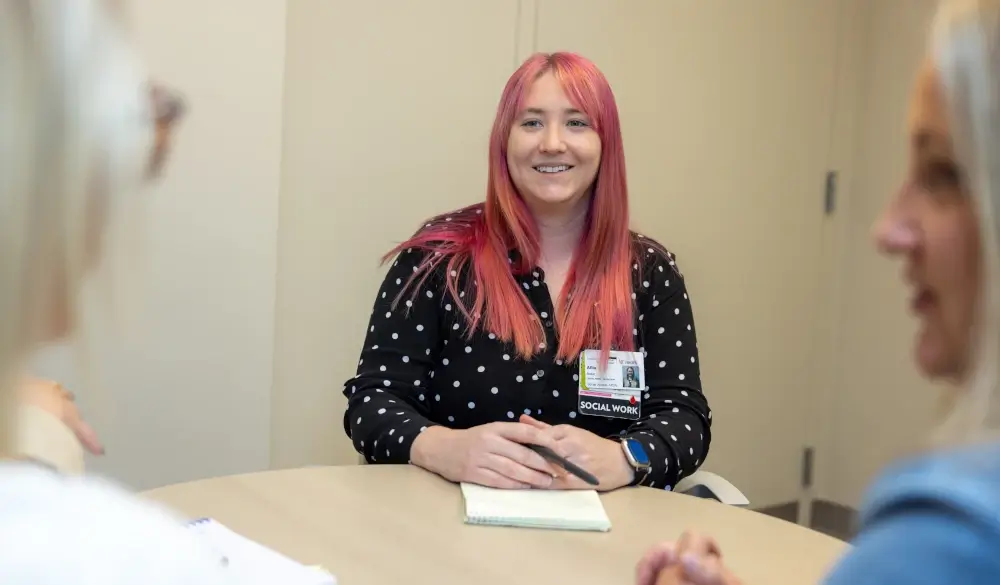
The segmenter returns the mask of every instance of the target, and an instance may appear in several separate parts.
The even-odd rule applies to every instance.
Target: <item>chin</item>
[[[962,368],[942,340],[923,331],[918,337],[915,349],[915,359],[918,369],[922,375],[931,380],[937,380],[960,381],[962,377]]]
[[[529,204],[547,207],[567,206],[574,204],[580,200],[581,195],[574,192],[568,192],[556,193],[549,192],[545,193],[532,193],[526,197]]]

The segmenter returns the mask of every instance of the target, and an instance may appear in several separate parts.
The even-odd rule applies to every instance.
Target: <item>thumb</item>
[[[89,424],[80,420],[74,431],[84,448],[94,455],[104,455],[105,450],[99,439],[97,434]]]
[[[541,421],[539,421],[528,415],[520,415],[519,422],[529,425],[535,428],[543,430],[550,428],[550,425]]]
[[[104,455],[104,448],[95,430],[86,422],[82,420],[75,406],[71,405],[64,422],[72,431],[85,449],[93,455]]]

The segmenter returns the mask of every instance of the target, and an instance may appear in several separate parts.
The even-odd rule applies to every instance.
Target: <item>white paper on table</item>
[[[322,569],[304,565],[239,534],[210,518],[203,518],[189,522],[188,528],[204,541],[205,546],[219,554],[220,560],[232,571],[235,582],[251,585],[336,585],[336,578]]]

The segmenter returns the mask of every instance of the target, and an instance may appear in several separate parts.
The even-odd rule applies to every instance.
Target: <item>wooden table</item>
[[[516,584],[628,585],[634,582],[634,564],[647,547],[658,541],[675,538],[688,527],[716,536],[732,569],[750,585],[806,585],[816,583],[846,547],[844,542],[784,521],[710,501],[648,488],[629,488],[601,496],[614,527],[609,533],[586,533],[463,525],[463,501],[458,487],[416,467],[376,465],[293,469],[219,478],[164,487],[143,494],[191,517],[211,516],[231,528],[305,564],[321,564],[337,576],[340,585],[483,585]]]

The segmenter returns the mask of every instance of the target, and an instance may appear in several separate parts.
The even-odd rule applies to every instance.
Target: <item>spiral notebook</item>
[[[501,490],[462,482],[461,489],[465,504],[465,520],[467,524],[533,528],[608,532],[611,528],[611,522],[596,491],[592,490]]]
[[[231,582],[247,585],[337,585],[336,578],[320,567],[306,566],[237,533],[209,517],[188,522],[188,528],[198,536],[210,550],[214,550],[219,556],[220,563],[232,572],[233,578]]]

